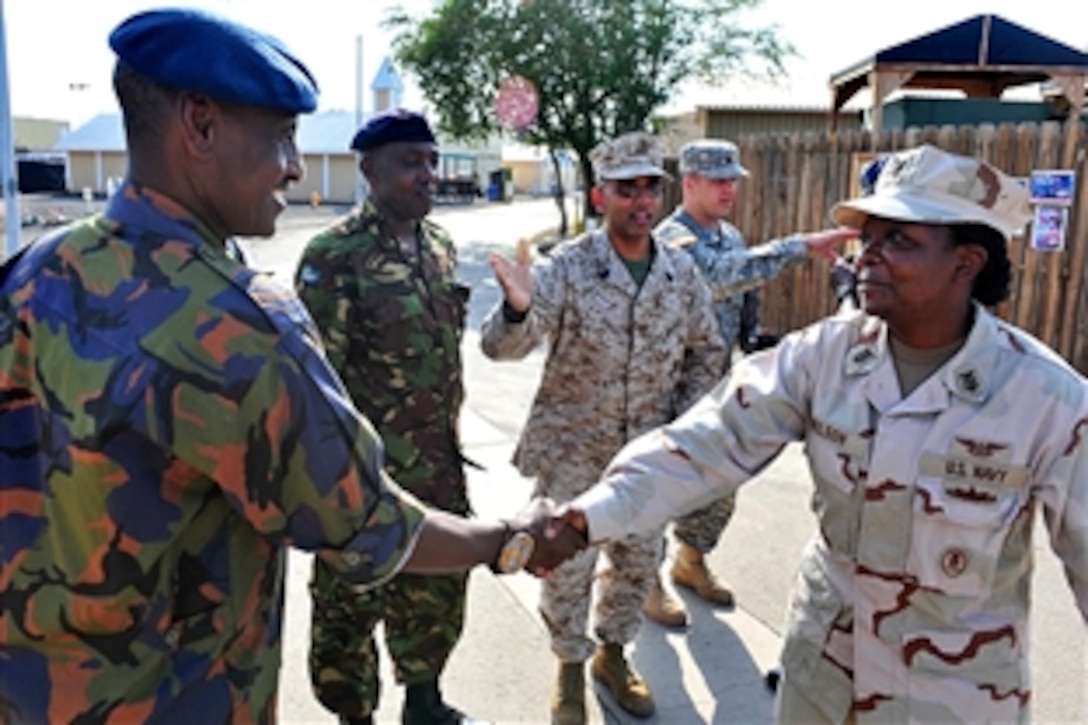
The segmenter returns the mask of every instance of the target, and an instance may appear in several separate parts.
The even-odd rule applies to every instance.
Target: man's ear
[[[360,158],[358,166],[360,171],[368,182],[373,186],[373,181],[377,172],[376,168],[380,160],[376,151],[372,150],[362,154]]]
[[[221,116],[221,109],[215,102],[206,96],[190,93],[184,93],[179,96],[178,111],[180,116],[182,132],[186,147],[191,153],[201,156],[210,155],[214,143],[216,126]]]
[[[604,211],[604,200],[603,191],[600,186],[594,186],[590,192],[590,200],[597,212],[603,215]]]

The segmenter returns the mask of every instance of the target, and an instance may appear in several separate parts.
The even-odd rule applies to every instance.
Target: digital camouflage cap
[[[641,177],[669,177],[663,166],[664,152],[659,140],[654,135],[643,132],[630,132],[598,145],[589,155],[598,181],[635,179]]]
[[[687,143],[680,149],[679,170],[682,175],[695,174],[713,179],[731,179],[750,176],[748,170],[740,164],[738,147],[733,143],[726,140],[702,139]]]

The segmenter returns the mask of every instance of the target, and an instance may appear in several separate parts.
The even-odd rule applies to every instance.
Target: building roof
[[[123,151],[126,146],[122,120],[119,112],[98,114],[82,125],[63,134],[52,148],[57,151]]]
[[[332,110],[311,114],[300,115],[297,142],[303,153],[312,154],[337,153],[350,153],[350,142],[359,125],[370,117],[371,113],[364,113],[361,122],[356,122],[356,113],[347,111]],[[126,146],[121,113],[101,113],[83,125],[63,136],[53,148],[57,151],[86,151],[125,152]]]
[[[296,143],[303,154],[319,155],[326,154],[352,154],[350,142],[359,126],[372,116],[373,112],[365,112],[358,122],[354,111],[329,110],[300,116]],[[121,113],[114,112],[100,114],[78,128],[66,134],[53,147],[53,151],[70,152],[126,152],[126,144]],[[479,154],[486,147],[477,145],[469,147],[439,138],[439,151],[448,156],[455,153],[470,154]]]

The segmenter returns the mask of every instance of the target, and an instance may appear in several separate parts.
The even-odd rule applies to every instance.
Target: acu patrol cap
[[[359,129],[352,140],[350,148],[357,151],[364,152],[394,142],[403,142],[436,143],[436,139],[427,121],[421,114],[404,109],[396,109],[376,115]]]
[[[732,179],[749,176],[749,172],[740,164],[737,146],[732,142],[721,140],[703,139],[687,143],[680,149],[679,172],[684,175],[695,174],[712,179]]]
[[[203,94],[216,99],[293,114],[312,112],[317,106],[318,86],[308,69],[276,38],[209,13],[193,9],[158,9],[133,15],[113,30],[109,37],[109,44],[120,60],[139,73],[162,85]]]
[[[669,177],[663,166],[663,150],[659,141],[654,135],[643,132],[630,132],[598,145],[589,155],[598,181],[613,180],[627,180],[643,177]]]
[[[929,144],[888,155],[876,180],[872,194],[839,202],[830,211],[835,223],[861,229],[869,215],[896,221],[943,225],[977,223],[989,226],[1008,238],[1019,233],[1032,217],[1028,189],[990,164],[977,158],[953,154]]]

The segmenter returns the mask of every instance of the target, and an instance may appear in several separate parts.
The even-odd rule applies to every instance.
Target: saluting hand
[[[496,279],[501,286],[507,303],[518,312],[524,312],[529,309],[533,290],[533,284],[531,272],[531,257],[528,240],[523,238],[518,241],[515,260],[512,261],[497,253],[489,254],[488,261],[494,272]]]
[[[822,258],[833,263],[838,257],[838,250],[849,240],[857,238],[859,232],[855,229],[846,227],[839,227],[805,235],[805,242],[808,246],[808,250],[811,255]]]

